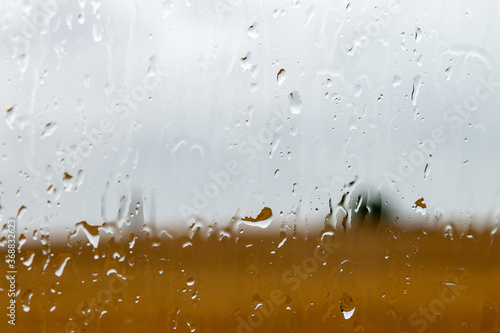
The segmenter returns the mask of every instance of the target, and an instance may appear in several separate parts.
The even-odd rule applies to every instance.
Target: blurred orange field
[[[139,237],[132,246],[127,238],[125,242],[101,241],[96,249],[88,242],[73,241],[67,245],[46,245],[41,248],[25,243],[18,256],[17,280],[18,300],[16,326],[8,325],[5,315],[0,326],[2,332],[312,332],[500,332],[500,248],[498,235],[488,232],[477,234],[471,231],[459,233],[408,231],[392,228],[377,230],[367,229],[342,231],[327,230],[315,236],[301,237],[270,236],[257,238],[181,239]],[[1,302],[5,308],[7,301],[7,279],[2,279],[0,286],[2,290]]]

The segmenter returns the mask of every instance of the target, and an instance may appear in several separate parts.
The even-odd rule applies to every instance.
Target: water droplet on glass
[[[294,91],[289,94],[288,98],[290,105],[290,110],[292,114],[299,114],[301,113],[302,103],[300,95],[298,91]]]
[[[254,39],[258,38],[259,34],[259,30],[258,25],[257,23],[253,23],[247,30],[248,36],[253,39]]]
[[[15,105],[6,110],[6,121],[10,129],[14,129],[14,125],[16,118],[17,106]]]
[[[22,296],[21,301],[22,307],[24,312],[28,312],[30,311],[31,303],[32,298],[34,294],[32,290],[27,290]]]
[[[26,256],[23,262],[23,263],[25,266],[30,267],[32,264],[35,256],[35,252],[31,250],[28,250],[26,254]]]
[[[97,22],[93,24],[92,31],[93,38],[95,42],[100,42],[102,39],[103,30],[102,25],[98,22]]]
[[[285,69],[280,69],[277,75],[277,79],[278,85],[282,85],[286,78],[286,73]]]
[[[99,226],[95,226],[89,225],[86,221],[82,221],[75,224],[76,228],[74,232],[70,234],[70,238],[72,237],[76,237],[79,233],[81,230],[89,242],[95,248],[99,247],[98,246],[99,240]]]
[[[399,86],[399,84],[400,86],[402,81],[401,78],[397,75],[396,74],[393,78],[392,82],[392,86],[395,87]]]
[[[415,105],[417,104],[417,99],[419,95],[420,90],[423,83],[420,75],[418,75],[414,77],[413,83],[413,87],[411,95],[411,99],[414,106]]]
[[[57,124],[52,122],[50,122],[45,125],[41,134],[41,138],[44,138],[49,136],[52,135],[57,128]]]
[[[346,320],[351,318],[353,316],[355,309],[355,304],[353,298],[348,294],[344,292],[342,297],[341,297],[339,301],[340,305],[340,309],[343,315]]]
[[[271,224],[273,215],[272,210],[268,207],[264,207],[257,217],[253,218],[248,216],[244,218],[241,219],[242,223],[249,225],[258,227],[264,229],[268,227]]]
[[[63,273],[67,263],[71,258],[72,257],[68,254],[60,254],[57,261],[60,263],[58,268],[56,269],[55,274],[56,276],[60,277]]]

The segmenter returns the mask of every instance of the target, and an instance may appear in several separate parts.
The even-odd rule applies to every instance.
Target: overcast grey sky
[[[189,225],[195,215],[202,225],[227,222],[234,216],[256,216],[266,205],[274,211],[270,229],[299,216],[299,229],[320,227],[329,211],[330,198],[337,217],[344,213],[337,204],[352,180],[381,195],[403,220],[420,221],[437,216],[484,220],[499,217],[499,130],[500,74],[497,62],[500,57],[500,3],[492,1],[336,1],[280,1],[266,2],[235,0],[198,1],[56,2],[44,7],[34,0],[31,6],[8,0],[0,2],[1,60],[0,103],[5,112],[0,127],[2,179],[1,212],[3,218],[14,215],[24,206],[19,225],[31,228],[47,224],[52,232],[61,232],[83,219],[94,225],[117,218],[130,208],[132,191],[143,193],[145,218],[169,227]],[[427,209],[415,209],[415,201],[423,197]]]

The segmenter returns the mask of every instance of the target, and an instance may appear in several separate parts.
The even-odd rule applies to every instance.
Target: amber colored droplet
[[[416,206],[416,207],[420,207],[424,209],[427,207],[425,203],[423,202],[424,200],[424,198],[421,198],[419,199],[415,202]]]
[[[17,215],[18,218],[27,208],[26,206],[22,205],[19,209]]]
[[[272,217],[272,210],[268,207],[264,207],[257,217],[256,218],[248,217],[243,218],[243,221],[254,222],[264,221]]]

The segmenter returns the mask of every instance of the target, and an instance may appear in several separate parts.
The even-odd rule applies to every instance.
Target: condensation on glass
[[[500,175],[497,156],[500,74],[497,62],[500,56],[500,4],[468,1],[443,2],[394,0],[350,2],[217,0],[211,1],[129,1],[7,0],[0,3],[0,113],[0,162],[3,173],[0,182],[1,251],[8,256],[9,217],[17,221],[17,282],[15,289],[17,328],[40,332],[73,332],[121,329],[132,330],[270,332],[341,330],[363,332],[444,330],[468,332],[500,330],[498,271],[500,266],[497,229],[500,217]],[[3,303],[8,304],[9,280],[0,281]],[[3,320],[8,333],[16,328]]]

